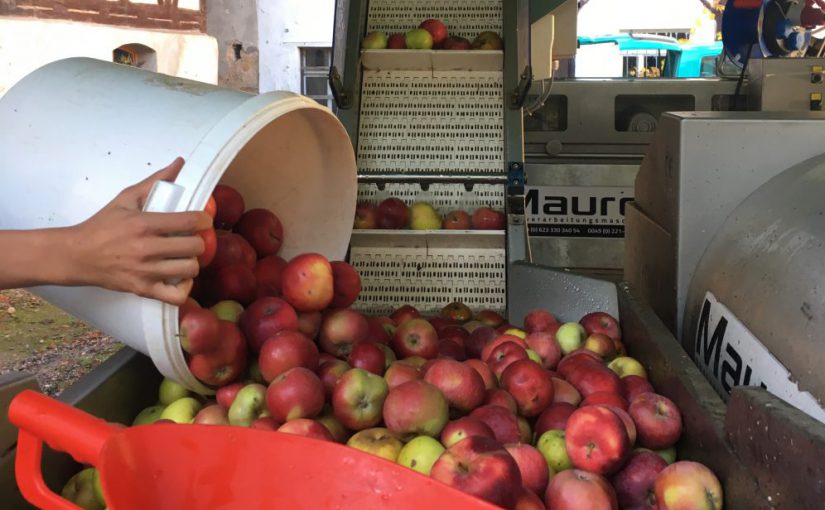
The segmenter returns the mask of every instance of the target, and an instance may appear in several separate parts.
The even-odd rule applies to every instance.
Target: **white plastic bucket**
[[[281,254],[286,260],[301,252],[319,252],[334,260],[344,257],[351,233],[357,190],[356,164],[352,146],[343,126],[329,110],[304,97],[286,92],[273,92],[257,96],[88,58],[72,58],[51,63],[26,76],[0,99],[0,229],[22,229],[70,226],[86,220],[122,191],[181,156],[187,161],[173,187],[178,193],[152,193],[157,199],[150,207],[158,211],[201,210],[218,182],[236,187],[243,195],[248,208],[262,207],[275,211],[284,225],[285,239]],[[188,371],[178,337],[178,308],[129,294],[88,287],[70,288],[49,286],[31,289],[34,293],[150,357],[163,374],[197,391],[211,393]]]

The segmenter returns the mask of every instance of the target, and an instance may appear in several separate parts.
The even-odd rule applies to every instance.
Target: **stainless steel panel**
[[[822,69],[825,65],[825,58],[781,58],[763,59],[751,59],[748,65],[747,71],[749,84],[748,105],[750,110],[767,111],[811,111],[810,104],[811,94],[820,94],[820,101],[825,91],[825,80],[823,80]],[[820,67],[818,72],[812,73],[814,67]]]

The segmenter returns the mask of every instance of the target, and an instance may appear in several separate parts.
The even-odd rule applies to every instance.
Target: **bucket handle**
[[[22,494],[29,502],[42,509],[51,510],[83,510],[50,490],[43,479],[41,465],[43,441],[56,450],[68,453],[80,463],[95,465],[99,462],[102,449],[112,434],[121,428],[115,424],[110,423],[32,390],[24,390],[14,397],[9,406],[8,414],[10,422],[19,428],[15,469],[16,478]]]

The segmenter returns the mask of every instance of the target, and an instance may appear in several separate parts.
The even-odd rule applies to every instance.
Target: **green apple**
[[[432,35],[426,29],[416,28],[406,33],[406,42],[407,48],[411,49],[428,50],[433,48],[433,42]]]
[[[325,426],[329,431],[336,442],[345,444],[350,437],[351,433],[338,419],[334,414],[332,407],[328,404],[326,404],[321,414],[314,419]]]
[[[544,364],[542,359],[538,353],[531,349],[527,349],[526,351],[528,355],[529,359],[531,359],[540,365]]]
[[[268,416],[268,411],[266,403],[266,388],[263,384],[253,383],[245,386],[239,390],[228,412],[228,419],[230,425],[249,427],[253,421],[259,418]]]
[[[347,441],[347,445],[351,447],[377,456],[391,461],[396,462],[403,445],[387,428],[371,428],[362,430],[355,434]]]
[[[614,359],[606,366],[616,373],[619,377],[623,377],[631,375],[635,375],[647,378],[646,371],[641,363],[635,359],[627,356],[622,356]]]
[[[262,384],[266,384],[261,372],[257,357],[256,359],[251,360],[248,367],[248,371],[249,379],[256,383]]]
[[[193,395],[187,388],[173,380],[168,378],[164,378],[161,383],[159,389],[159,403],[166,406],[179,399]]]
[[[561,348],[562,354],[567,354],[580,348],[581,347],[586,336],[586,331],[579,323],[564,323],[556,332],[556,338]]]
[[[413,230],[435,230],[442,228],[442,218],[438,213],[429,203],[421,202],[416,202],[410,208],[410,228]]]
[[[378,343],[377,346],[384,352],[385,358],[385,370],[388,369],[391,364],[397,361],[397,357],[393,350],[386,344]]]
[[[388,37],[386,33],[378,31],[368,33],[363,40],[362,45],[362,49],[368,50],[383,49],[387,48],[388,41]]]
[[[160,415],[160,419],[167,419],[177,423],[192,423],[195,416],[202,408],[202,404],[197,400],[191,397],[183,397],[169,404]]]
[[[437,440],[429,436],[417,436],[403,446],[398,456],[397,463],[429,476],[432,466],[445,450],[444,446]]]
[[[97,500],[103,507],[108,507],[104,497],[100,475],[99,471],[95,468],[93,476],[93,485],[95,493]]]
[[[672,464],[676,461],[677,457],[677,452],[674,446],[668,448],[660,450],[655,450],[655,452],[663,458],[668,464]]]
[[[136,416],[132,424],[134,426],[154,423],[156,421],[160,418],[162,413],[166,406],[162,405],[154,405],[156,406],[151,406],[144,409]]]
[[[565,435],[565,431],[560,429],[552,429],[543,433],[538,440],[536,447],[544,456],[549,468],[556,473],[572,468],[572,463],[567,453]]]
[[[62,496],[84,510],[102,510],[105,505],[99,502],[94,485],[95,468],[86,468],[71,477],[61,492]]]
[[[219,302],[211,307],[211,309],[219,319],[235,323],[237,323],[244,309],[240,303],[230,300],[225,300]]]

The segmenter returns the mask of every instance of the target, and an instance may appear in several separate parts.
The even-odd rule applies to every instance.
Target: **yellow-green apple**
[[[321,312],[301,312],[297,314],[298,316],[298,330],[309,338],[313,340],[317,338],[322,322],[322,316]]]
[[[630,404],[628,412],[636,425],[639,445],[648,448],[656,450],[672,447],[678,440],[682,431],[682,420],[680,411],[674,403],[666,397],[653,393],[644,393],[637,396]]]
[[[557,377],[551,377],[553,383],[554,389],[553,403],[565,402],[577,407],[582,400],[582,396],[576,388],[566,381]]]
[[[537,449],[541,453],[546,464],[555,473],[559,473],[566,470],[571,469],[573,465],[567,452],[565,431],[561,429],[549,429],[541,434],[538,439],[536,445]]]
[[[579,323],[563,323],[558,329],[555,336],[559,344],[563,354],[568,354],[582,347],[584,341],[586,336],[586,331]]]
[[[602,359],[606,361],[612,360],[616,355],[615,346],[612,339],[605,335],[600,333],[594,333],[587,336],[582,347],[597,354]]]
[[[359,368],[353,368],[343,374],[333,389],[332,402],[334,414],[345,427],[352,430],[362,430],[374,427],[381,422],[383,408],[389,391],[386,381],[380,376]]]
[[[618,320],[605,312],[592,312],[582,317],[579,322],[584,328],[588,335],[595,333],[599,333],[604,334],[614,340],[621,340],[621,330]]]
[[[398,33],[393,33],[388,39],[387,49],[406,49],[406,38],[405,34]]]
[[[437,357],[438,353],[438,337],[434,328],[427,320],[421,319],[411,319],[399,326],[396,330],[395,335],[391,343],[392,348],[399,357],[419,356],[426,359],[432,359]]]
[[[253,421],[268,414],[268,410],[266,404],[266,387],[257,383],[252,383],[245,386],[238,391],[228,411],[228,418],[230,425],[246,427],[249,427]]]
[[[219,333],[221,341],[214,351],[205,353],[192,355],[189,359],[188,366],[193,375],[203,382],[213,386],[224,386],[237,380],[243,373],[247,365],[247,343],[240,330],[235,323],[219,320]]]
[[[387,47],[388,39],[386,32],[374,31],[367,34],[364,38],[362,42],[362,49],[367,50],[384,49]]]
[[[202,408],[195,416],[192,422],[196,424],[213,425],[229,425],[227,410],[218,404],[213,404]]]
[[[627,401],[619,394],[611,392],[597,391],[589,395],[580,403],[580,407],[584,407],[592,405],[603,405],[614,406],[625,411],[627,409],[628,405]]]
[[[517,404],[519,414],[526,417],[538,416],[552,401],[554,390],[551,378],[547,372],[539,365],[528,359],[522,359],[512,363],[503,371],[500,379],[502,388],[512,395]]]
[[[153,423],[160,418],[165,407],[164,405],[155,405],[143,409],[135,418],[132,423],[132,426],[136,426],[140,425]]]
[[[428,50],[433,48],[433,42],[431,34],[426,30],[419,28],[407,31],[405,39],[407,48],[411,49]]]
[[[485,390],[493,389],[498,387],[498,381],[489,366],[484,362],[479,359],[469,359],[463,362],[463,363],[469,366],[478,372],[484,382]]]
[[[261,430],[274,431],[278,430],[278,429],[281,424],[276,421],[273,417],[269,416],[265,416],[255,419],[249,426],[249,428]]]
[[[403,229],[407,227],[409,222],[409,210],[406,204],[399,199],[392,197],[381,201],[377,208],[377,220],[378,228],[383,229]]]
[[[353,227],[356,229],[375,229],[378,227],[377,220],[377,210],[374,204],[366,202],[359,202],[356,207],[355,218]]]
[[[96,468],[86,468],[72,476],[63,488],[61,492],[61,496],[72,503],[76,506],[84,510],[103,510],[106,506],[100,502],[96,493],[94,480]]]
[[[617,498],[613,488],[605,478],[597,474],[578,469],[570,469],[558,474],[551,479],[545,495],[545,503],[548,509],[557,510],[618,510]]]
[[[553,334],[548,332],[535,332],[528,335],[525,340],[529,348],[535,352],[540,356],[542,366],[547,369],[555,369],[562,356],[561,349]]]
[[[412,380],[399,385],[390,390],[384,403],[383,416],[386,427],[401,439],[406,439],[419,435],[428,435],[436,438],[447,423],[449,415],[449,405],[445,397],[438,388],[422,380]]]
[[[191,397],[183,397],[171,403],[162,411],[159,419],[167,419],[177,423],[192,423],[195,416],[202,408],[202,404],[197,400]]]
[[[720,510],[723,506],[723,494],[721,485],[718,479],[710,469],[700,463],[689,461],[680,461],[667,466],[654,481],[654,492],[657,505],[660,510]]]
[[[319,353],[316,344],[300,332],[294,331],[280,331],[265,341],[261,348],[258,360],[262,376],[267,383],[271,382],[279,375],[294,367],[303,367],[313,371],[318,370],[319,360]]]
[[[444,42],[448,37],[448,30],[445,24],[439,20],[435,19],[427,19],[420,24],[418,28],[420,28],[428,31],[432,38],[432,44],[434,48],[441,48]]]
[[[379,427],[362,430],[350,437],[346,444],[351,447],[377,456],[393,462],[396,462],[403,445],[388,429]]]
[[[361,290],[361,279],[354,267],[347,263],[342,261],[331,261],[333,277],[333,298],[329,306],[336,308],[346,308],[353,304],[356,300]]]
[[[419,356],[409,356],[402,359],[405,362],[413,365],[420,369],[426,364],[428,360],[423,358]]]
[[[571,414],[576,410],[576,406],[566,402],[553,403],[544,410],[537,420],[535,426],[535,434],[538,438],[545,432],[552,429],[557,429],[564,430]]]
[[[388,345],[384,344],[376,344],[383,352],[385,356],[385,366],[384,371],[393,363],[398,360],[398,359],[394,352]]]
[[[516,328],[510,328],[504,331],[504,335],[510,335],[515,336],[522,339],[522,340],[526,339],[527,335],[527,333],[523,330]]]
[[[508,341],[497,345],[491,352],[489,356],[485,360],[494,374],[500,381],[503,373],[508,366],[519,360],[524,360],[532,364],[537,366],[536,363],[530,360],[526,350],[517,343]]]
[[[539,356],[537,352],[531,349],[527,349],[526,351],[528,355],[528,358],[540,366],[542,366],[543,362],[542,358]]]
[[[537,494],[543,494],[549,481],[549,475],[548,464],[541,452],[529,444],[521,443],[511,443],[503,445],[513,458],[518,466],[523,486],[531,490]]]
[[[443,358],[435,360],[431,367],[425,373],[424,380],[438,388],[447,400],[450,406],[462,413],[467,413],[479,406],[485,398],[485,391],[484,382],[478,372],[461,362],[450,359]]]
[[[511,342],[515,343],[526,350],[529,347],[525,340],[517,336],[504,334],[501,334],[496,337],[486,344],[482,350],[480,358],[487,363],[491,353],[495,349],[500,345],[507,342]]]
[[[259,258],[277,254],[280,249],[283,238],[283,227],[278,217],[272,212],[266,209],[258,208],[254,208],[246,211],[234,227],[234,231],[246,239],[255,250]]]
[[[498,33],[490,31],[484,31],[477,35],[472,44],[472,49],[489,50],[499,50],[503,49],[503,42]]]
[[[477,419],[483,422],[493,431],[496,441],[503,444],[519,442],[521,438],[521,432],[516,415],[509,410],[503,407],[495,405],[484,405],[472,411],[469,416]]]
[[[613,359],[607,366],[621,377],[625,377],[631,375],[636,375],[642,377],[647,378],[646,371],[641,363],[635,359],[630,357],[623,356]]]
[[[239,321],[244,309],[242,305],[236,301],[227,300],[221,301],[212,306],[211,309],[218,319],[236,323]]]
[[[280,422],[284,423],[290,420],[300,418],[311,418],[320,413],[324,404],[324,388],[322,382],[315,373],[303,367],[295,367],[279,375],[269,384],[266,394],[267,407],[274,418]]]
[[[464,211],[452,211],[446,215],[443,222],[443,228],[449,230],[469,230],[471,225],[469,214]]]
[[[390,315],[390,319],[395,323],[396,327],[403,325],[406,322],[410,320],[420,318],[421,316],[419,311],[414,307],[410,305],[403,305],[397,309]]]
[[[476,230],[503,230],[505,227],[505,217],[504,212],[487,207],[482,207],[474,210],[471,220],[472,228]]]
[[[420,379],[420,375],[419,368],[407,361],[401,360],[393,363],[389,366],[384,374],[384,378],[390,390],[399,385],[411,380]]]
[[[461,327],[464,328],[468,333],[472,333],[478,328],[485,326],[485,324],[475,319],[462,324]]]
[[[282,293],[282,285],[283,271],[288,263],[285,260],[277,255],[270,255],[256,261],[253,270],[256,280],[256,298],[269,297],[267,296],[279,297]]]
[[[433,230],[440,229],[442,225],[442,220],[440,215],[429,203],[423,202],[415,202],[410,208],[410,229],[415,230]]]
[[[93,484],[95,493],[98,503],[106,507],[107,505],[103,492],[102,484],[100,476],[100,472],[95,467],[93,475]]]
[[[462,323],[469,321],[472,317],[472,312],[468,306],[461,302],[453,302],[443,307],[440,313],[442,317]]]
[[[386,357],[383,350],[376,344],[363,341],[355,344],[349,354],[348,359],[350,366],[357,368],[361,368],[377,375],[382,376],[385,370]]]
[[[351,435],[351,433],[338,419],[335,415],[331,405],[327,404],[322,411],[322,413],[314,420],[326,427],[332,436],[335,442],[345,444]]]
[[[397,462],[422,474],[429,476],[433,465],[445,450],[444,446],[437,440],[429,436],[417,436],[404,445],[398,455]]]
[[[334,442],[333,436],[327,428],[315,420],[306,418],[297,418],[288,421],[278,428],[278,432],[297,435],[324,441]]]
[[[164,378],[159,385],[159,403],[164,406],[171,404],[171,403],[184,397],[191,396],[190,390],[172,379]]]
[[[522,488],[519,493],[519,495],[514,507],[514,510],[546,510],[546,509],[542,500],[537,494],[530,490],[523,487]]]
[[[227,185],[218,184],[214,189],[212,195],[216,203],[216,211],[214,219],[214,224],[216,228],[225,229],[231,229],[240,219],[246,207],[242,195],[234,188]]]
[[[260,367],[258,363],[257,357],[253,357],[248,363],[247,376],[248,382],[252,382],[262,384],[266,383],[262,376],[260,371]]]
[[[332,312],[324,318],[321,326],[320,337],[320,346],[323,351],[340,358],[346,358],[355,344],[365,339],[368,333],[369,327],[366,318],[359,312],[349,309],[340,309]]]
[[[245,309],[240,319],[239,324],[247,340],[250,350],[258,353],[265,340],[282,330],[298,330],[298,318],[294,309],[283,299],[275,297],[266,297],[257,300]]]
[[[465,350],[469,358],[474,358],[481,359],[482,352],[486,346],[496,338],[498,337],[498,333],[492,327],[484,326],[480,326],[469,333],[469,335],[464,342]]]
[[[524,330],[529,334],[540,332],[546,332],[559,323],[555,316],[547,310],[537,308],[530,311],[525,315],[524,322]]]
[[[628,375],[621,378],[622,388],[623,392],[622,394],[629,403],[638,395],[642,393],[651,392],[651,393],[655,392],[653,387],[647,379],[647,378],[636,375]]]
[[[460,441],[469,437],[476,436],[481,436],[495,439],[495,435],[491,428],[479,419],[468,416],[464,416],[455,420],[448,422],[441,433],[441,443],[448,448]]]
[[[219,319],[212,310],[200,308],[189,312],[180,320],[179,333],[181,348],[186,352],[190,354],[199,354],[211,352],[217,348],[221,341],[219,330]]]
[[[576,370],[567,377],[567,381],[573,385],[581,394],[585,398],[594,393],[599,391],[610,392],[620,395],[622,388],[620,378],[612,371],[600,364],[581,363]]]
[[[624,467],[612,477],[611,481],[616,493],[620,508],[629,508],[640,507],[644,508],[652,494],[654,481],[662,470],[668,466],[666,461],[653,452],[634,452],[630,457]]]
[[[672,464],[676,461],[677,453],[675,448],[676,447],[672,446],[664,449],[654,450],[654,452],[661,456],[668,464]]]
[[[485,325],[494,329],[500,327],[505,321],[504,317],[500,314],[492,310],[482,310],[476,314],[475,319]]]
[[[611,410],[603,406],[589,406],[575,410],[569,418],[565,431],[565,435],[567,451],[571,461],[576,468],[603,475],[610,474],[618,470],[624,463],[631,451],[631,447],[626,428],[620,417]]]
[[[331,264],[323,255],[315,253],[305,253],[295,257],[287,263],[282,275],[282,297],[298,311],[307,312],[320,311],[328,307],[334,298],[333,273]]]
[[[445,451],[432,467],[431,477],[464,492],[504,508],[512,508],[515,504],[522,486],[522,482],[518,466],[513,458],[499,442],[482,436],[472,436],[453,445]]]
[[[616,415],[620,417],[625,426],[628,436],[629,441],[632,447],[635,443],[637,438],[637,430],[634,422],[630,415],[623,409],[618,407],[607,405],[608,408],[613,411]]]
[[[504,389],[500,388],[493,388],[486,391],[485,397],[483,403],[485,405],[497,405],[505,408],[509,410],[514,414],[517,414],[518,410],[518,406],[512,395]]]

